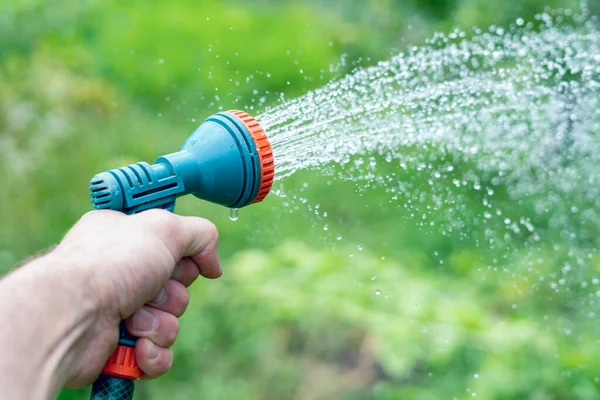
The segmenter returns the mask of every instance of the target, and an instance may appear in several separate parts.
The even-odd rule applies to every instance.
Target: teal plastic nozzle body
[[[134,214],[145,210],[157,208],[173,211],[177,197],[192,194],[201,199],[232,208],[240,208],[263,200],[271,189],[274,176],[274,162],[270,145],[264,131],[253,117],[244,112],[235,110],[212,115],[197,128],[184,144],[180,151],[159,157],[153,165],[143,162],[97,174],[91,179],[90,194],[94,208],[115,210],[128,214]],[[137,338],[129,334],[122,322],[120,329],[119,344],[103,368],[101,377],[93,384],[91,398],[95,400],[130,400],[133,396],[134,388],[133,381],[141,377],[142,373],[135,360],[135,345]]]
[[[232,208],[240,208],[262,200],[268,193],[272,185],[274,174],[274,166],[271,148],[265,133],[257,122],[249,115],[240,111],[229,111],[213,115],[204,121],[186,141],[180,151],[159,157],[153,165],[143,162],[97,174],[91,181],[90,192],[95,209],[114,209],[130,215],[151,208],[174,209],[176,198],[190,193],[201,199]]]

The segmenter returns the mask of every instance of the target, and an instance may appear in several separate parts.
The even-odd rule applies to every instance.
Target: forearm
[[[3,397],[14,399],[40,399],[52,397],[76,371],[72,370],[77,364],[74,349],[83,346],[94,322],[95,307],[86,295],[86,276],[75,265],[51,253],[31,262],[0,281],[0,391]]]

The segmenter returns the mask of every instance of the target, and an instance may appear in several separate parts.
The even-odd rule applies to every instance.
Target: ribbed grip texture
[[[135,348],[125,345],[118,345],[114,352],[113,352],[103,368],[102,373],[108,375],[134,380],[140,378],[143,374],[136,361],[135,354]]]
[[[91,400],[132,400],[134,392],[134,382],[131,380],[105,375],[101,375],[94,383],[92,387]]]

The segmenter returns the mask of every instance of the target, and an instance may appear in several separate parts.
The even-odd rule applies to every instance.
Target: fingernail
[[[157,318],[151,313],[143,308],[136,311],[132,319],[133,328],[137,333],[141,334],[149,332],[156,330],[158,323]]]
[[[165,289],[163,286],[157,294],[149,303],[149,304],[154,305],[160,306],[160,305],[164,304],[167,298],[167,294]]]
[[[147,349],[146,353],[147,355],[147,359],[152,360],[154,360],[158,358],[159,354],[159,352],[156,346],[151,342],[147,342],[147,346],[146,344]]]
[[[171,277],[173,279],[178,279],[182,276],[183,270],[181,263],[182,262],[178,262],[175,267]]]

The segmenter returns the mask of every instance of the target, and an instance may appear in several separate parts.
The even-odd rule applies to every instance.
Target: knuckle
[[[179,321],[176,317],[175,319],[175,323],[172,330],[171,331],[171,337],[170,335],[169,340],[171,343],[175,343],[175,339],[177,339],[177,335],[179,334]]]
[[[180,324],[179,320],[175,317],[173,316],[174,325],[173,326],[172,330],[173,338],[175,338],[178,334],[180,328]]]
[[[189,304],[190,300],[190,294],[188,290],[184,287],[184,289],[182,292],[182,304],[185,309]]]
[[[80,224],[84,224],[93,223],[96,218],[98,218],[100,211],[96,210],[92,210],[94,211],[89,211],[82,215],[78,223]]]
[[[165,210],[155,209],[151,209],[139,214],[144,216],[144,218],[152,224],[160,228],[166,235],[171,236],[178,236],[180,232],[180,222],[176,215],[172,213]]]
[[[167,351],[163,351],[163,355],[162,353],[157,359],[152,361],[148,368],[149,372],[145,371],[150,378],[156,378],[161,376],[170,370],[172,365],[172,357],[167,355]]]
[[[154,223],[164,225],[170,224],[174,218],[173,213],[160,209],[150,209],[135,215],[146,219]]]
[[[180,324],[178,319],[174,316],[173,317],[173,321],[172,326],[167,333],[167,338],[166,336],[167,341],[170,345],[174,343],[177,337],[179,330]]]
[[[180,302],[177,312],[175,315],[179,317],[184,313],[190,301],[190,295],[187,289],[185,289],[185,286],[181,292],[180,297],[179,303]]]
[[[109,210],[93,210],[87,212],[82,215],[79,221],[82,223],[95,222],[95,220],[101,218],[103,219],[110,216],[114,218],[123,215],[117,211]]]
[[[90,219],[93,219],[98,213],[98,211],[97,210],[93,210],[85,213],[81,216],[80,221],[86,221]]]
[[[208,238],[212,241],[218,241],[219,233],[217,228],[215,224],[210,221],[205,219],[204,222],[206,227],[205,228]]]
[[[173,355],[172,350],[168,349],[164,354],[163,357],[160,357],[159,364],[160,374],[163,374],[167,372],[171,369],[173,361]]]

